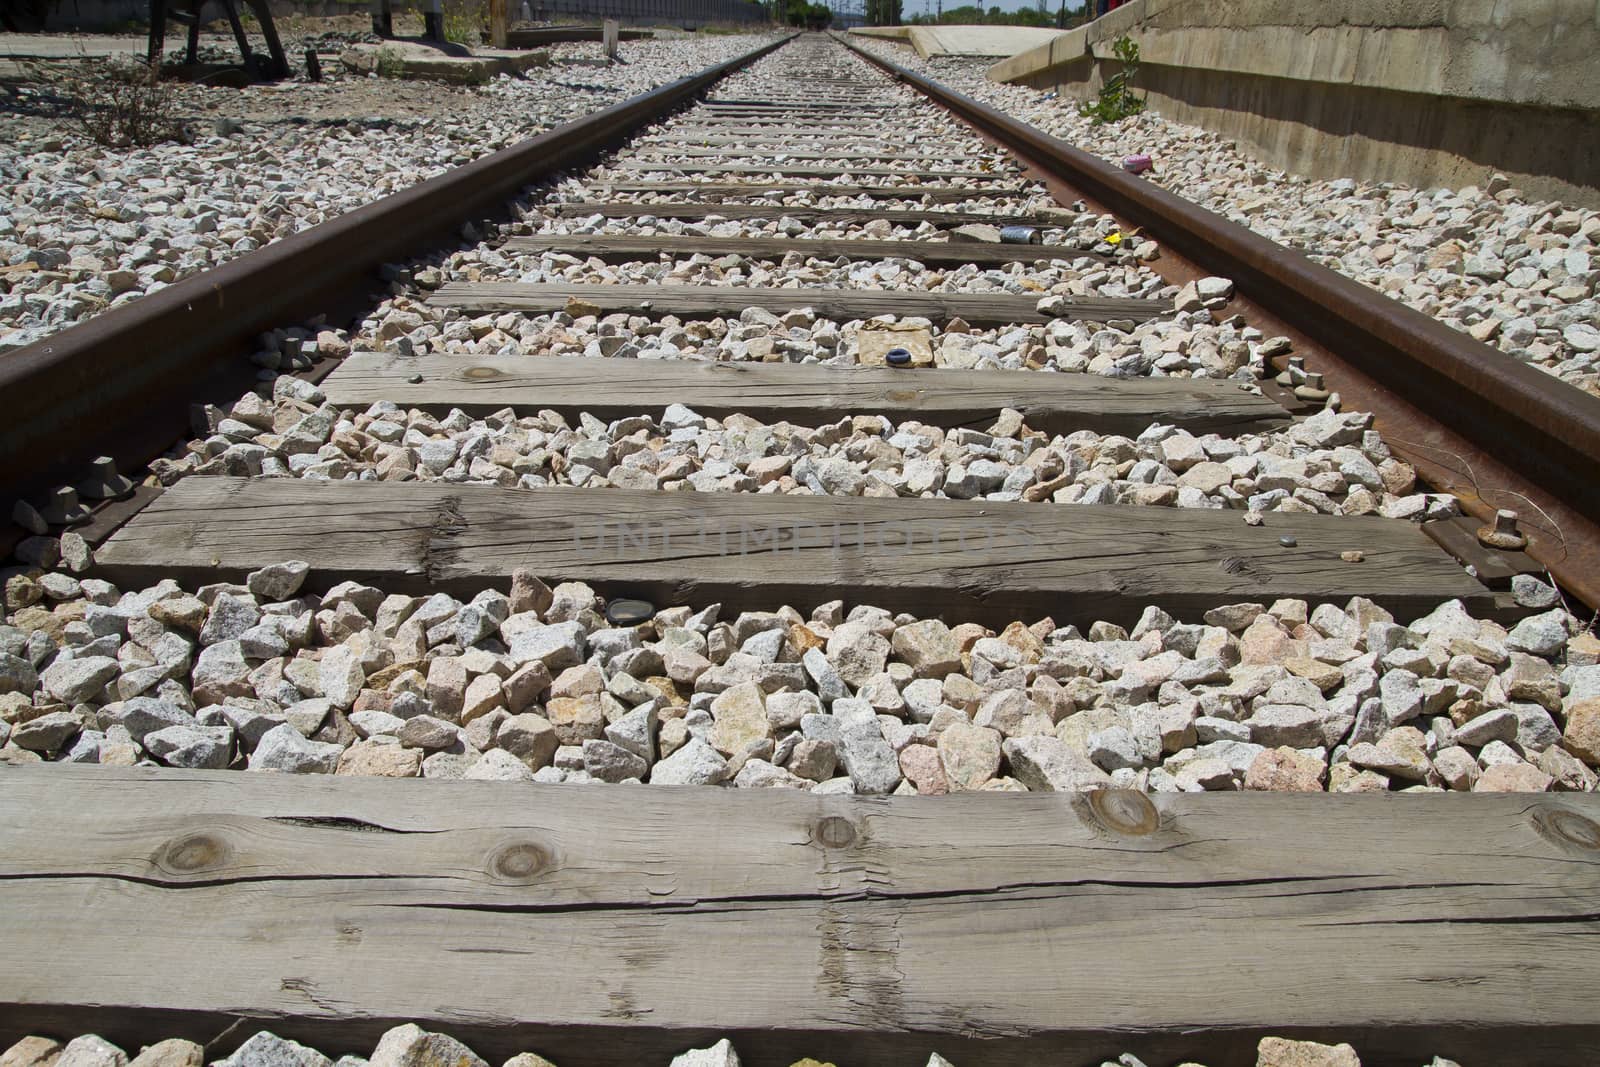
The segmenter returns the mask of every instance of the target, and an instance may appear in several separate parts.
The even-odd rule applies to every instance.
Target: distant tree
[[[925,25],[936,23],[962,25],[987,24],[1032,26],[1048,28],[1058,26],[1058,15],[1050,9],[1050,0],[1036,0],[1035,6],[1023,8],[1015,12],[1006,12],[996,5],[987,10],[972,4],[946,9],[941,16],[918,14],[903,21],[908,23]],[[1064,28],[1076,25],[1080,20],[1081,8],[1068,7]],[[868,0],[870,12],[870,5],[875,0]]]
[[[815,30],[825,29],[831,21],[834,12],[823,3],[809,3],[805,0],[780,0],[781,4],[779,14],[783,23],[791,26]]]

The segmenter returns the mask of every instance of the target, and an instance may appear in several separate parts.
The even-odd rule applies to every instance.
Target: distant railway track
[[[569,761],[564,770],[604,779],[592,741],[634,754],[649,781],[668,756],[658,734],[785,770],[800,744],[836,747],[852,792],[943,792],[904,753],[959,717],[994,726],[995,771],[968,795],[934,798],[283,777],[175,768],[0,767],[0,899],[15,921],[0,953],[0,1044],[28,1032],[90,1030],[129,1046],[181,1034],[226,1051],[262,1026],[333,1052],[363,1052],[393,1023],[447,1030],[487,1057],[537,1048],[562,1065],[659,1062],[688,1046],[732,1036],[746,1063],[924,1063],[932,1050],[969,1065],[1116,1056],[1237,1061],[1265,1034],[1363,1042],[1367,1063],[1419,1061],[1435,1054],[1581,1064],[1600,1035],[1586,936],[1599,932],[1600,807],[1591,791],[1520,797],[1148,795],[1153,768],[1059,765],[1037,745],[1076,715],[1181,704],[1166,683],[1239,690],[1204,713],[1224,745],[1239,730],[1270,748],[1332,752],[1368,745],[1379,675],[1368,628],[1464,610],[1515,625],[1512,576],[1549,569],[1571,594],[1600,605],[1600,402],[1108,165],[862,50],[813,34],[759,50],[560,128],[0,358],[0,446],[9,490],[42,509],[101,455],[162,484],[106,502],[85,525],[96,559],[81,577],[209,592],[187,625],[211,658],[186,691],[227,749],[209,767],[256,767],[266,732],[293,727],[290,758],[383,758],[374,713],[460,730],[435,743],[395,727],[414,764],[480,746],[532,765],[497,732],[538,707]],[[260,368],[246,359],[262,331],[355,310],[354,352],[285,374],[240,404]],[[1373,689],[1343,719],[1260,709],[1266,694],[1309,686],[1333,703],[1369,655]],[[1283,618],[1283,642],[1248,663],[1293,667],[1255,690],[1228,674],[1256,617]],[[1377,501],[1414,496],[1401,459],[1475,518],[1381,517]],[[287,667],[311,657],[324,714],[306,731],[261,693],[307,691]],[[1484,546],[1473,530],[1499,508],[1515,507],[1531,542],[1528,554]],[[749,723],[733,701],[818,691],[816,712]],[[1126,651],[1114,670],[1039,655],[1084,635]],[[1081,434],[1108,477],[1083,481],[1072,460],[1051,467],[1054,440]],[[920,619],[971,631],[949,666],[916,639]],[[81,705],[127,707],[130,669],[81,688]],[[912,681],[959,677],[923,716],[903,697]],[[1009,678],[1060,719],[989,701]],[[325,597],[303,610],[305,634],[254,602]],[[1383,783],[1460,786],[1428,761]],[[1416,698],[1433,718],[1457,699],[1454,676]],[[607,602],[563,604],[547,583],[583,583]],[[975,791],[986,780],[1062,794],[1024,799]],[[633,628],[621,601],[646,598],[661,626]],[[961,793],[957,758],[939,749],[937,780]],[[1483,736],[1521,745],[1533,713]],[[1169,475],[1132,449],[1171,442]],[[310,565],[281,598],[273,566]],[[1344,450],[1331,471],[1288,453]],[[860,632],[870,670],[832,638]],[[489,244],[451,256],[464,223]],[[1454,635],[1447,655],[1473,659],[1476,638]],[[1140,685],[1134,659],[1172,659]]]

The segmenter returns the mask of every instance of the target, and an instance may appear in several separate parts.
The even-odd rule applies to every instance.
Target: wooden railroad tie
[[[792,791],[399,780],[78,766],[0,767],[0,908],[10,921],[0,945],[0,1035],[97,1033],[130,1049],[172,1036],[238,1043],[261,1028],[332,1052],[367,1050],[398,1020],[451,1034],[494,1063],[532,1048],[566,1067],[664,1063],[681,1050],[729,1036],[751,1067],[788,1064],[804,1054],[843,1064],[921,1067],[934,1049],[959,1064],[1011,1067],[1093,1062],[1124,1049],[1153,1062],[1252,1063],[1262,1034],[1357,1042],[1365,1063],[1418,1063],[1438,1053],[1474,1063],[1589,1064],[1600,1029],[1593,901],[1600,892],[1600,797],[1574,794],[1443,796],[969,793],[935,798],[817,796]]]
[[[658,603],[724,604],[727,610],[772,610],[784,603],[806,610],[838,597],[917,615],[996,626],[1048,617],[1085,626],[1099,618],[1130,626],[1151,603],[1185,619],[1223,603],[1296,598],[1339,601],[1365,595],[1400,615],[1416,614],[1457,596],[1478,613],[1492,610],[1492,596],[1411,523],[1385,519],[1270,514],[1262,527],[1248,527],[1234,510],[572,488],[514,489],[435,482],[330,482],[190,476],[177,483],[98,549],[97,566],[114,582],[145,586],[165,577],[210,581],[242,579],[248,572],[285,559],[306,559],[322,579],[359,579],[391,591],[468,592],[507,584],[515,568],[532,567],[548,581],[585,580],[607,595],[639,595]],[[1340,553],[1362,551],[1362,563],[1344,562]]]
[[[734,148],[747,157],[752,148],[771,149],[774,154],[782,154],[790,158],[853,158],[870,151],[874,158],[916,161],[970,161],[973,155],[993,151],[977,147],[968,152],[942,150],[919,152],[920,145],[855,135],[846,136],[793,133],[786,137],[779,132],[767,137],[714,135],[661,137],[645,138],[633,143],[638,147],[653,149],[667,148],[692,156],[713,156],[730,154],[720,149]]]
[[[682,259],[699,253],[715,257],[733,254],[777,262],[790,253],[825,259],[843,257],[854,261],[907,258],[932,266],[962,266],[968,264],[985,267],[1058,259],[1069,261],[1085,257],[1108,260],[1108,253],[1044,245],[992,243],[973,241],[898,241],[851,239],[727,238],[657,235],[643,237],[577,234],[511,238],[502,247],[507,252],[555,252],[614,263],[656,259],[659,253]]]
[[[691,221],[719,218],[732,220],[793,218],[826,226],[863,225],[880,219],[892,224],[913,227],[926,223],[941,227],[957,227],[969,224],[1050,226],[1059,225],[1059,221],[1034,213],[996,214],[922,210],[859,208],[824,208],[766,203],[666,203],[652,204],[585,202],[540,205],[536,210],[548,216],[566,218],[600,216],[610,218],[633,218],[650,217]]]
[[[784,136],[795,133],[794,123],[752,121],[745,124],[731,124],[727,122],[695,123],[684,121],[664,124],[656,128],[665,133],[676,134],[701,132],[722,135]],[[820,136],[873,136],[882,133],[882,125],[877,123],[857,124],[829,121],[824,124],[806,124],[801,136],[812,138]],[[897,131],[902,134],[908,131]]]
[[[921,154],[905,151],[890,151],[886,145],[880,148],[864,147],[823,151],[793,151],[774,146],[760,146],[762,150],[789,160],[854,161],[899,162],[915,164],[972,163],[972,154]],[[728,148],[706,147],[704,142],[656,142],[645,145],[651,154],[625,157],[625,161],[640,162],[662,162],[661,153],[694,159],[712,159],[749,158],[753,147],[745,138],[717,138],[728,143]],[[1014,165],[1006,163],[1006,173],[1018,173]]]
[[[981,198],[1029,199],[1035,196],[1019,181],[1010,188],[962,188],[946,186],[905,184],[884,186],[820,183],[758,182],[673,182],[627,181],[600,178],[585,180],[585,184],[603,192],[642,194],[687,194],[760,197],[774,192],[783,195],[802,194],[833,197],[864,197],[879,199],[954,203]]]
[[[1119,320],[1142,322],[1172,311],[1167,301],[1096,297],[1072,298],[1068,310],[1051,316],[1035,309],[1041,295],[975,294],[889,290],[800,289],[694,285],[471,282],[445,284],[428,298],[431,306],[460,308],[470,312],[514,311],[549,313],[565,310],[569,299],[591,304],[603,314],[616,312],[693,317],[736,316],[755,305],[779,315],[794,309],[811,308],[820,316],[845,321],[892,313],[900,317],[921,316],[942,322],[958,317],[973,325],[1042,324],[1061,317],[1101,322]]]
[[[825,123],[835,116],[854,119],[863,116],[877,116],[880,122],[914,111],[916,105],[904,104],[870,105],[857,104],[757,103],[745,103],[708,100],[702,106],[704,113],[714,118],[722,116],[737,117],[756,116],[785,119],[789,121],[804,120]]]
[[[902,104],[876,104],[851,101],[829,101],[808,98],[803,100],[797,98],[777,99],[709,98],[703,101],[704,107],[714,110],[728,107],[785,110],[826,111],[843,110],[852,113],[867,113],[902,107]]]
[[[457,356],[404,357],[367,351],[349,356],[321,385],[332,405],[361,409],[384,399],[406,407],[485,414],[507,407],[528,411],[549,408],[570,416],[586,411],[605,420],[661,410],[680,402],[709,417],[741,414],[767,422],[786,421],[816,426],[856,414],[880,414],[896,422],[912,418],[931,425],[988,427],[1006,406],[1021,411],[1031,428],[1060,434],[1082,429],[1135,436],[1155,421],[1180,426],[1196,434],[1262,432],[1286,424],[1288,415],[1277,403],[1241,390],[1237,382],[1200,379],[1150,378],[1119,382],[1110,390],[1099,376],[1044,374],[1026,371],[905,370],[883,367],[842,368],[800,364],[521,356],[476,358]]]
[[[670,172],[687,175],[700,174],[725,175],[773,175],[789,177],[815,177],[833,179],[844,177],[887,177],[950,180],[994,181],[1007,182],[1014,188],[1021,176],[1019,171],[943,170],[898,169],[871,165],[853,166],[816,166],[783,162],[708,164],[682,163],[627,158],[612,163],[610,169],[641,173]],[[985,195],[985,189],[978,188],[970,191],[974,195]]]

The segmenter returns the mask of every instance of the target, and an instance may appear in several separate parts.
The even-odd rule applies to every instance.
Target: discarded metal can
[[[887,364],[893,366],[908,366],[912,361],[912,353],[904,347],[894,347],[887,351],[884,358]]]
[[[1024,225],[1003,226],[1000,230],[1000,243],[1025,244],[1042,244],[1042,236],[1037,228]]]
[[[1139,174],[1151,170],[1153,166],[1153,159],[1147,154],[1134,154],[1124,158],[1122,165],[1123,169],[1133,174]]]

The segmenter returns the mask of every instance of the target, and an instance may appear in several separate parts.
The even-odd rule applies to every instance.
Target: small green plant
[[[1129,36],[1123,35],[1114,42],[1113,51],[1122,66],[1119,71],[1106,80],[1096,101],[1084,103],[1080,108],[1080,115],[1094,120],[1095,124],[1114,122],[1142,112],[1146,106],[1146,100],[1130,91],[1129,85],[1139,69],[1139,47]]]
[[[469,0],[445,1],[443,15],[445,40],[468,47],[474,47],[482,44],[482,30],[487,18],[486,5],[480,0],[473,2]]]
[[[167,141],[188,141],[188,131],[176,113],[177,101],[169,85],[162,83],[158,69],[136,60],[92,60],[78,64],[58,82],[61,95],[66,99],[68,122],[101,146],[113,147],[148,146]]]
[[[386,46],[378,50],[375,57],[374,69],[381,79],[398,79],[404,77],[401,55],[395,50]]]

